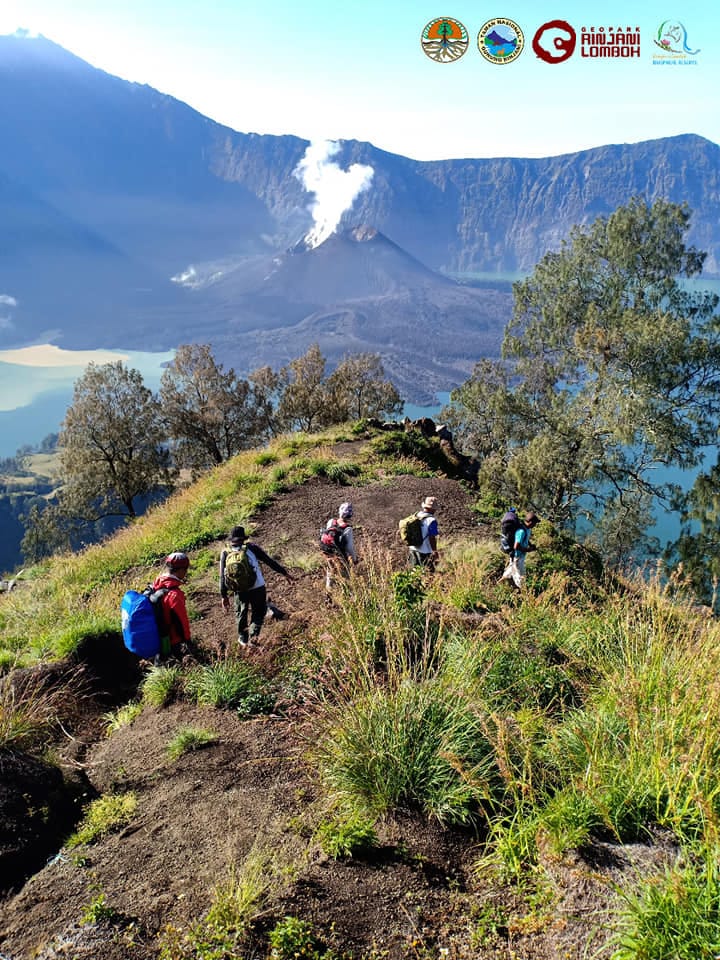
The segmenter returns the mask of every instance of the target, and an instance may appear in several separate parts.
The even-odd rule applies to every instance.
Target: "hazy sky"
[[[190,104],[201,112],[240,131],[366,140],[381,148],[419,159],[452,157],[549,156],[609,143],[631,142],[691,132],[720,143],[720,5],[704,0],[649,2],[518,0],[489,5],[472,0],[332,0],[274,0],[265,4],[239,0],[1,0],[0,34],[24,27],[47,36],[97,66],[127,79],[149,84]],[[545,64],[532,53],[533,34],[546,20],[566,19],[581,36],[582,27],[641,27],[641,58],[628,60],[580,58],[580,46],[566,63]],[[489,17],[506,17],[516,21],[525,33],[525,50],[516,61],[499,66],[485,61],[477,50],[477,33]],[[442,15],[462,21],[471,37],[468,52],[454,63],[438,64],[424,55],[419,42],[424,25]],[[697,65],[656,66],[652,63],[658,27],[665,20],[680,20],[686,29],[689,48],[698,49]]]

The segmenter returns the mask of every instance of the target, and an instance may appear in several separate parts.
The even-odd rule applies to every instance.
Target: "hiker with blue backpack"
[[[535,548],[530,541],[531,530],[540,522],[538,515],[533,512],[527,512],[523,523],[518,517],[510,551],[505,549],[503,538],[507,539],[507,532],[500,536],[504,552],[508,553],[509,558],[508,563],[502,575],[501,580],[512,580],[516,587],[521,588],[525,578],[525,564],[526,554]]]
[[[266,616],[268,607],[266,585],[260,563],[264,564],[291,582],[295,579],[284,566],[272,558],[259,546],[248,541],[244,527],[235,525],[229,533],[229,548],[222,551],[220,558],[220,592],[223,609],[228,611],[230,607],[230,595],[233,595],[239,645],[243,647],[256,643]]]
[[[124,643],[128,650],[145,660],[154,660],[156,665],[170,658],[179,659],[192,652],[189,621],[186,606],[185,596],[181,588],[187,577],[190,563],[188,556],[180,551],[174,551],[165,558],[165,570],[143,591],[128,590],[123,597],[121,605],[121,622]]]

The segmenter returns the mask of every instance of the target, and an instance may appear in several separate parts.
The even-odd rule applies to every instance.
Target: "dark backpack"
[[[347,527],[342,525],[337,519],[333,519],[329,526],[321,529],[319,539],[320,550],[328,556],[337,555],[345,556],[344,543],[344,535]]]
[[[514,550],[515,535],[518,529],[522,528],[522,523],[516,512],[508,510],[501,520],[501,531],[500,542],[502,551],[507,554],[512,554]]]
[[[226,587],[233,593],[244,593],[251,589],[257,580],[257,571],[248,556],[247,545],[245,544],[238,549],[233,548],[226,553],[224,573]]]
[[[417,513],[404,518],[399,521],[398,527],[400,539],[409,547],[420,547],[424,540],[422,524],[422,520]]]
[[[130,590],[125,593],[121,602],[121,620],[123,640],[127,649],[142,659],[151,659],[161,652],[162,638],[165,630],[160,601],[169,589],[164,587],[154,590],[151,585],[141,592]]]

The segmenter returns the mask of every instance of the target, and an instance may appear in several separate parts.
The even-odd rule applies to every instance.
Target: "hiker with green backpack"
[[[248,542],[244,528],[236,525],[230,532],[228,549],[222,550],[220,558],[220,590],[223,609],[230,610],[230,593],[234,598],[234,607],[237,621],[238,643],[243,647],[256,643],[267,612],[267,595],[265,581],[260,564],[261,562],[293,583],[294,578],[285,567],[265,553],[257,544]]]
[[[420,511],[402,519],[399,523],[399,534],[401,539],[408,547],[408,561],[411,567],[420,566],[433,572],[438,558],[437,542],[438,532],[438,524],[434,515],[437,507],[437,499],[432,496],[426,496],[422,502]]]

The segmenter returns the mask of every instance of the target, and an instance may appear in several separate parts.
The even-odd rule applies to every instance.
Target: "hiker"
[[[350,522],[353,516],[353,506],[351,502],[343,502],[338,509],[337,518],[330,518],[320,536],[320,547],[327,556],[325,590],[330,591],[334,577],[338,574],[344,578],[349,578],[350,564],[357,564],[358,558],[355,550],[353,529]]]
[[[501,529],[500,544],[502,551],[512,559],[514,556],[514,549],[515,535],[518,529],[523,525],[515,507],[510,507],[501,520]]]
[[[501,580],[511,580],[518,588],[522,587],[525,577],[525,560],[527,552],[536,549],[530,541],[531,530],[540,522],[538,516],[533,512],[527,512],[524,522],[519,525],[515,533],[513,544],[513,550],[508,563],[502,575]]]
[[[229,533],[230,548],[222,551],[220,558],[220,588],[222,607],[227,611],[230,607],[229,595],[233,593],[239,644],[244,647],[257,642],[268,608],[266,586],[260,563],[264,564],[291,582],[295,579],[284,566],[269,556],[256,544],[248,542],[244,528],[236,525]]]
[[[418,536],[419,543],[409,545],[408,560],[411,567],[419,566],[433,571],[438,558],[437,542],[438,532],[438,524],[434,515],[437,507],[437,499],[433,496],[426,496],[422,502],[420,510],[416,515],[422,527]]]
[[[176,551],[166,556],[164,572],[157,577],[151,586],[153,591],[163,589],[167,592],[159,600],[157,621],[161,636],[160,652],[155,659],[156,664],[171,657],[179,659],[190,651],[190,626],[187,613],[185,596],[181,588],[187,577],[190,563],[188,556],[184,552]]]

